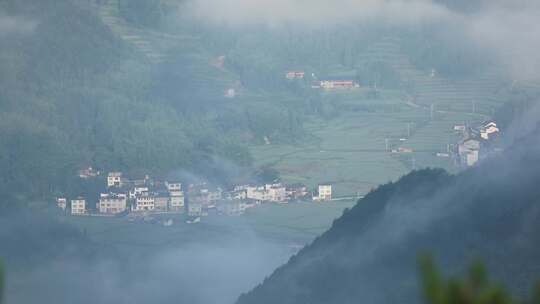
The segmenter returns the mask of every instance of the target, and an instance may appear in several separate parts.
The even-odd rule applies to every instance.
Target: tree
[[[0,304],[3,303],[4,279],[4,270],[2,262],[0,260]]]
[[[426,304],[511,304],[515,302],[503,286],[489,280],[487,273],[482,263],[478,261],[474,262],[469,268],[467,275],[463,279],[451,278],[446,280],[442,278],[439,271],[430,257],[422,257],[419,261],[421,278],[423,287],[423,293]],[[524,302],[534,304],[540,304],[540,285],[538,285],[532,298]]]

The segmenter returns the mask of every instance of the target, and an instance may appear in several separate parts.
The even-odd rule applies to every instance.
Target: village
[[[84,197],[58,197],[56,201],[57,207],[67,214],[75,216],[128,216],[135,217],[153,214],[181,214],[187,217],[187,223],[195,223],[200,221],[202,217],[213,215],[240,216],[250,209],[266,203],[285,204],[292,202],[326,202],[334,200],[332,190],[332,183],[323,183],[312,189],[303,184],[284,184],[278,181],[272,183],[236,185],[226,189],[203,182],[197,183],[184,183],[180,181],[160,180],[154,179],[147,175],[139,179],[130,178],[121,172],[108,172],[106,176],[106,191],[100,194],[96,202]],[[435,152],[436,157],[452,159],[455,166],[462,169],[473,166],[483,159],[499,151],[497,140],[500,131],[495,121],[487,121],[479,125],[471,126],[467,124],[455,125],[452,130],[460,139],[456,144],[449,143],[446,151]],[[349,79],[319,80],[313,73],[310,78],[314,79],[311,84],[311,89],[336,90],[348,90],[361,88],[356,81]],[[406,146],[408,138],[399,138],[399,144],[394,144],[387,138],[385,153],[400,154],[410,154],[417,152]],[[101,172],[88,167],[78,172],[79,178],[84,179],[97,178],[101,176]],[[305,80],[306,71],[287,71],[284,76],[288,80]],[[237,93],[233,87],[225,92],[225,97],[234,98]],[[415,168],[413,156],[413,170]]]
[[[56,201],[57,207],[67,214],[75,216],[146,216],[150,214],[181,214],[187,216],[187,223],[199,223],[202,217],[212,215],[241,216],[249,209],[266,203],[283,204],[294,202],[328,202],[334,200],[331,182],[320,184],[312,192],[305,184],[284,184],[277,181],[273,183],[235,185],[228,189],[223,189],[218,186],[212,186],[204,182],[195,184],[191,183],[186,185],[179,181],[165,181],[153,179],[147,175],[140,179],[130,179],[121,172],[108,172],[106,178],[106,186],[107,192],[101,193],[97,202],[93,202],[84,197],[58,197]],[[454,126],[454,131],[459,133],[462,139],[453,147],[448,147],[448,153],[441,152],[437,153],[437,157],[454,158],[455,165],[461,168],[471,167],[490,155],[500,151],[495,143],[500,131],[495,122],[491,121],[476,127],[458,125]],[[78,172],[79,178],[84,179],[98,178],[102,173],[90,167]],[[412,149],[401,147],[391,150],[391,153],[414,153]]]
[[[108,172],[106,178],[106,186],[107,192],[99,194],[98,202],[93,202],[84,197],[76,197],[72,198],[62,197],[55,198],[57,207],[67,214],[75,216],[101,216],[110,217],[129,216],[133,217],[163,214],[179,214],[187,216],[187,223],[199,223],[202,217],[213,215],[240,216],[247,210],[266,203],[284,204],[301,201],[328,202],[332,200],[332,184],[321,184],[312,193],[304,184],[295,184],[287,185],[277,182],[266,184],[255,184],[235,185],[231,189],[225,190],[217,186],[211,186],[204,182],[195,184],[191,183],[186,186],[182,183],[177,181],[164,181],[153,179],[147,175],[142,179],[129,179],[121,172]],[[79,171],[79,178],[84,179],[98,178],[102,173],[90,167]]]

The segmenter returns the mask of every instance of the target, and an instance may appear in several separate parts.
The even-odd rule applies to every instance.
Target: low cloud
[[[378,0],[338,0],[332,1],[306,0],[200,0],[194,0],[189,2],[187,10],[195,16],[214,23],[233,26],[262,25],[277,26],[289,24],[307,26],[335,25],[376,20],[395,23],[412,22],[416,23],[422,21],[448,18],[452,13],[444,7],[425,0],[415,0],[411,1],[399,0],[382,1]]]
[[[6,35],[19,34],[28,34],[34,31],[37,25],[37,22],[23,17],[15,16],[11,16],[4,14],[0,11],[0,36]]]
[[[502,64],[506,67],[509,74],[515,81],[540,81],[540,54],[538,50],[540,47],[540,23],[538,22],[540,15],[540,3],[529,1],[519,1],[515,3],[505,4],[496,3],[486,7],[478,14],[469,16],[464,20],[468,22],[467,33],[485,50],[495,54]]]
[[[278,266],[284,263],[291,253],[287,246],[258,238],[248,230],[228,236],[224,233],[222,239],[209,241],[203,238],[198,242],[187,242],[171,248],[165,245],[150,245],[156,241],[131,245],[135,249],[128,252],[122,251],[121,256],[86,258],[69,257],[45,261],[27,271],[20,273],[8,273],[6,296],[7,303],[35,303],[39,302],[60,304],[75,303],[85,304],[96,303],[177,303],[210,304],[232,304],[241,293],[246,292],[260,282]],[[114,252],[117,246],[107,247]],[[206,227],[195,227],[202,230]]]
[[[404,26],[427,26],[436,25],[440,30],[445,28],[456,33],[453,37],[470,38],[482,52],[489,56],[495,56],[504,68],[510,79],[521,81],[540,81],[540,53],[536,50],[540,49],[540,24],[537,20],[540,16],[540,3],[532,0],[510,1],[484,1],[474,9],[468,12],[453,10],[439,3],[443,1],[423,0],[339,0],[332,1],[308,0],[191,0],[183,8],[183,12],[209,24],[230,26],[232,28],[242,28],[262,25],[275,28],[283,26],[309,27],[314,28],[358,24],[364,24]]]

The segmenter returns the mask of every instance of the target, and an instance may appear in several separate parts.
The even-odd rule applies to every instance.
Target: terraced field
[[[271,166],[279,170],[284,180],[288,182],[302,182],[312,187],[321,182],[333,182],[337,196],[361,196],[379,184],[394,180],[414,168],[434,166],[453,170],[453,159],[435,156],[440,152],[448,152],[450,145],[456,143],[460,136],[453,131],[453,125],[474,124],[487,119],[502,102],[497,96],[504,82],[496,76],[497,70],[478,77],[457,82],[448,80],[435,73],[418,70],[401,50],[399,40],[394,38],[386,38],[369,46],[357,59],[357,64],[376,60],[384,62],[395,70],[404,85],[404,91],[381,91],[381,98],[367,99],[363,90],[323,93],[324,102],[335,102],[344,110],[337,116],[327,120],[312,118],[305,127],[311,137],[300,144],[290,145],[271,144],[251,147],[257,165]],[[233,73],[211,64],[217,55],[208,53],[197,38],[187,34],[172,35],[133,27],[120,17],[118,0],[108,0],[105,4],[98,7],[99,15],[112,32],[129,44],[147,59],[150,65],[169,70],[173,78],[183,79],[187,76],[176,75],[176,70],[189,75],[190,93],[196,96],[199,91],[205,96],[222,97],[225,89],[234,86],[237,79]],[[230,106],[241,107],[260,103],[267,107],[274,103],[300,102],[293,96],[252,92],[246,91]],[[400,148],[414,151],[405,153],[391,153]],[[351,71],[341,71],[348,75]]]
[[[118,37],[138,52],[154,70],[162,73],[166,72],[169,79],[176,79],[180,83],[188,81],[193,95],[198,93],[213,98],[222,97],[226,89],[234,86],[237,80],[236,76],[228,70],[211,65],[217,54],[210,54],[202,45],[200,38],[189,33],[180,32],[173,34],[133,26],[121,17],[120,10],[120,4],[118,0],[106,0],[100,5],[95,6],[98,15],[106,26]]]
[[[125,20],[120,17],[119,4],[119,0],[106,0],[103,5],[97,6],[98,12],[98,16],[102,19],[103,23],[109,27],[114,34],[118,35],[121,39],[135,47],[139,51],[152,63],[159,63],[164,62],[171,51],[180,46],[185,47],[195,47],[196,38],[188,35],[181,36],[179,35],[174,35],[153,31],[146,29],[138,29],[128,24]]]
[[[454,132],[453,127],[457,125],[473,125],[488,119],[503,102],[498,96],[499,90],[504,84],[495,71],[479,77],[458,82],[448,80],[434,73],[429,73],[416,69],[400,49],[398,39],[384,39],[372,45],[358,58],[358,64],[368,61],[382,61],[395,70],[403,83],[411,87],[409,92],[394,93],[377,100],[367,100],[351,93],[326,93],[335,95],[347,109],[364,106],[373,107],[377,109],[374,113],[349,111],[328,121],[315,120],[308,124],[307,129],[315,136],[317,140],[294,146],[253,146],[252,151],[260,165],[269,165],[279,170],[286,181],[302,182],[312,187],[321,182],[333,182],[337,196],[362,195],[378,184],[394,180],[414,168],[429,167],[441,167],[451,171],[455,170],[452,159],[448,157],[438,157],[436,153],[445,153],[460,139],[460,134]],[[413,153],[391,153],[400,148],[412,149]]]

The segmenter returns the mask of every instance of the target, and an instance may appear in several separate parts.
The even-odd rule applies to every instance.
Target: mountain
[[[537,131],[515,143],[504,153],[486,160],[476,167],[457,175],[451,175],[441,170],[429,169],[412,172],[396,182],[381,186],[368,195],[334,222],[331,228],[277,270],[261,284],[239,298],[237,304],[292,303],[298,304],[307,303],[419,303],[419,293],[416,284],[417,279],[416,264],[418,253],[432,253],[448,273],[459,273],[473,258],[482,258],[498,279],[511,287],[516,294],[530,290],[532,279],[540,276],[537,259],[540,253],[540,187],[540,143]]]
[[[291,69],[300,69],[323,78],[348,77],[365,84],[376,83],[380,88],[404,91],[413,77],[442,95],[453,93],[452,88],[437,85],[438,78],[424,80],[434,67],[441,74],[456,78],[482,71],[492,63],[483,52],[475,52],[466,39],[440,35],[441,29],[429,27],[418,29],[376,24],[363,25],[359,24],[314,31],[299,26],[290,28],[254,27],[233,28],[212,26],[181,11],[181,1],[151,0],[72,0],[58,1],[6,0],[0,2],[0,67],[0,190],[6,197],[5,201],[23,201],[76,193],[76,170],[89,166],[105,171],[120,170],[126,173],[164,175],[179,172],[196,172],[199,177],[230,181],[232,175],[249,176],[256,168],[247,146],[268,141],[275,143],[293,143],[312,138],[305,127],[312,118],[332,118],[345,111],[332,95],[311,90],[311,78],[296,82],[286,81],[284,72]],[[236,98],[224,98],[224,91],[234,89]],[[470,95],[461,98],[468,104]]]

